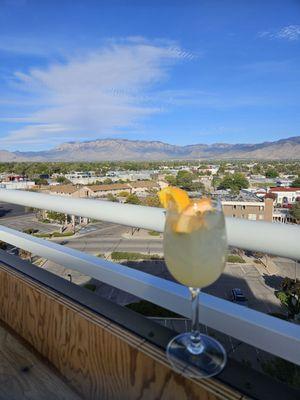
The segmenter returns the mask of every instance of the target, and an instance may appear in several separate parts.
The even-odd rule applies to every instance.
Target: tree
[[[119,191],[119,196],[122,197],[128,197],[130,193],[127,191],[121,191],[120,193]]]
[[[112,179],[108,178],[107,178],[102,182],[105,184],[112,184],[113,183]]]
[[[262,168],[260,164],[255,164],[252,169],[252,173],[255,174],[260,174],[262,172]]]
[[[224,163],[221,163],[218,170],[218,174],[224,174],[225,172],[225,167]]]
[[[155,196],[149,196],[144,199],[143,204],[143,205],[153,207],[162,207],[158,197],[157,195]]]
[[[192,182],[191,189],[191,190],[195,191],[199,191],[203,192],[205,191],[205,187],[203,183],[199,181],[195,182]]]
[[[49,185],[48,181],[46,179],[40,178],[35,178],[34,181],[36,185]]]
[[[243,188],[247,188],[249,187],[249,183],[246,177],[241,173],[234,173],[236,174],[229,175],[229,174],[224,177],[221,181],[218,186],[218,189],[229,189],[233,192],[238,192]]]
[[[176,177],[172,175],[167,175],[166,174],[165,179],[171,186],[175,186],[176,184]]]
[[[265,175],[268,178],[276,178],[278,176],[278,172],[273,168],[270,168],[266,170]]]
[[[290,211],[290,215],[291,214],[293,218],[295,218],[298,223],[300,220],[300,202],[298,201],[295,203],[294,203]]]
[[[221,180],[221,179],[218,175],[214,175],[212,181],[212,185],[215,190],[220,184]]]
[[[188,171],[178,171],[176,178],[176,185],[182,188],[182,189],[189,190],[191,189],[193,177],[191,173]]]
[[[64,223],[66,218],[65,219],[65,214],[53,211],[47,211],[47,217],[51,220],[53,220],[59,222],[61,224],[63,224]]]
[[[65,177],[63,176],[59,176],[56,178],[56,182],[60,183],[61,184],[68,184],[72,183]]]
[[[126,203],[130,204],[134,204],[138,205],[142,203],[141,202],[137,195],[133,194],[130,194],[127,198],[125,202]]]
[[[300,187],[300,176],[299,176],[292,182],[291,186],[294,187]]]
[[[288,317],[293,320],[300,312],[300,280],[294,280],[290,278],[286,277],[282,282],[280,290],[275,293],[276,297],[280,300],[282,305],[287,308],[288,313]]]
[[[111,193],[110,192],[107,196],[107,200],[111,201],[112,202],[118,202],[118,200],[116,196]]]

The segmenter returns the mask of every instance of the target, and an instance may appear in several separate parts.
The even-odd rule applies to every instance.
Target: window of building
[[[236,205],[233,205],[233,209],[236,209]]]
[[[235,218],[236,216],[237,215],[233,214],[232,217]]]
[[[246,207],[245,204],[244,206],[243,204],[242,209],[244,209],[245,211]]]

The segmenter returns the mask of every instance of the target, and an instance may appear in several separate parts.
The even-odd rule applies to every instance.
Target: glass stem
[[[199,297],[200,289],[198,288],[194,288],[190,287],[189,289],[191,294],[192,302],[192,328],[190,338],[190,342],[188,346],[188,350],[193,354],[199,354],[203,351],[204,347],[204,346],[201,339],[201,335],[199,329]]]

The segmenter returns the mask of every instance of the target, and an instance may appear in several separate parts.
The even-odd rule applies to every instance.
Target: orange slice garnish
[[[190,233],[201,228],[205,226],[205,222],[204,215],[207,211],[211,211],[213,209],[211,201],[209,198],[202,198],[204,199],[197,200],[193,202],[184,209],[180,214],[177,220],[173,225],[174,231],[178,233]]]
[[[181,189],[176,187],[169,186],[165,188],[158,192],[159,199],[163,207],[168,209],[173,208],[175,207],[176,211],[180,213],[181,212],[189,205],[190,205],[190,200],[188,195],[185,191]]]

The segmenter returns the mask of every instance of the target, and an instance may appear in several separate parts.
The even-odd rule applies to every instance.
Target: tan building
[[[159,184],[153,181],[137,181],[133,182],[121,184],[115,183],[117,184],[99,185],[93,185],[87,187],[93,192],[92,197],[104,197],[108,194],[118,195],[120,192],[125,191],[139,195],[145,194],[151,190],[159,190],[160,188]]]
[[[225,216],[230,217],[237,218],[241,218],[251,220],[262,220],[272,222],[273,218],[273,200],[267,197],[264,202],[254,201],[222,201],[222,205]]]
[[[118,195],[120,192],[125,191],[129,191],[129,186],[128,184],[124,184],[114,183],[116,184],[98,185],[93,185],[86,187],[90,190],[91,194],[90,197],[104,197],[108,195],[109,194]]]
[[[69,184],[65,185],[46,186],[42,187],[41,190],[50,194],[56,195],[60,195],[74,197],[92,197],[92,191],[86,186],[81,186]]]
[[[74,197],[83,197],[85,198],[90,197],[94,198],[107,196],[109,194],[118,195],[121,191],[126,191],[130,193],[144,194],[151,190],[159,190],[160,188],[159,184],[153,181],[137,181],[135,182],[125,183],[121,184],[119,183],[98,185],[94,185],[82,186],[69,184],[65,185],[45,186],[41,187],[40,191],[46,192],[50,194],[56,195],[60,195]]]
[[[69,184],[64,185],[44,186],[40,187],[39,190],[40,191],[54,195],[67,196],[77,198],[105,198],[108,194],[112,194],[116,196],[121,192],[125,191],[130,193],[134,193],[138,195],[142,195],[146,193],[151,190],[159,190],[160,188],[159,183],[152,181],[137,181],[135,182],[126,183],[122,184],[118,183],[110,184],[82,186]],[[74,226],[76,222],[85,224],[89,222],[89,219],[84,217],[76,217],[72,215],[71,218],[72,223]],[[43,218],[47,219],[47,210],[43,210]],[[68,221],[68,217],[66,214],[66,226]]]

